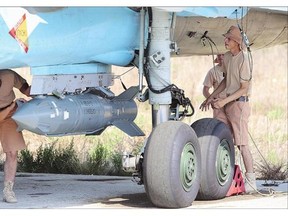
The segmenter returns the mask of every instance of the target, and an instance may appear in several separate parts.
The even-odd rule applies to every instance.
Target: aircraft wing
[[[204,55],[211,54],[213,49],[215,54],[217,52],[222,53],[226,51],[224,45],[224,38],[222,35],[228,30],[231,25],[237,25],[239,24],[248,37],[252,51],[255,50],[276,45],[287,43],[288,34],[287,30],[288,24],[287,8],[275,8],[273,9],[252,7],[247,9],[243,8],[245,16],[241,19],[242,9],[238,9],[238,18],[236,13],[232,13],[229,17],[224,17],[220,15],[217,17],[195,16],[177,16],[174,38],[178,46],[180,56],[189,55]]]

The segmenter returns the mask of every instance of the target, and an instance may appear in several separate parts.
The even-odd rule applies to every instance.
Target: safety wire
[[[217,54],[220,54],[217,46],[213,40],[209,37],[208,38],[206,31],[205,33],[201,38],[203,44],[205,47],[205,44],[206,38],[208,42],[211,50],[212,56],[213,67],[215,71],[215,66],[214,59],[215,57],[214,56],[215,54],[213,48],[212,44],[213,45],[214,45],[217,51]]]
[[[254,186],[245,175],[242,170],[243,170],[242,168],[245,167],[244,164],[243,159],[241,156],[240,150],[237,147],[236,150],[236,155],[238,155],[239,166],[242,167],[241,170],[242,175],[243,179],[244,177],[245,183],[249,184],[249,186],[253,188],[255,192],[256,192],[262,196],[274,196],[278,194],[287,194],[287,192],[279,192],[274,190],[273,188],[269,187],[264,187],[260,190],[259,190],[256,188]],[[248,132],[251,139],[258,152],[262,158],[269,169],[271,169],[270,168],[267,162],[261,153],[256,144],[250,132]],[[287,182],[283,181],[278,184],[274,186],[277,186],[279,185]],[[254,194],[253,192],[250,194]]]
[[[127,88],[123,82],[121,78],[121,77],[127,73],[135,68],[136,66],[132,63],[134,66],[123,73],[119,75],[117,75],[112,79],[116,80],[114,79],[119,79],[123,88],[126,90],[127,90]]]
[[[241,80],[245,81],[249,81],[252,79],[253,63],[253,57],[250,48],[250,46],[248,38],[243,28],[243,23],[244,9],[245,8],[241,7],[241,25],[239,22],[238,15],[237,17],[238,10],[236,9],[235,11],[236,21],[239,29],[242,36],[242,39],[246,47],[248,52],[247,52],[249,67],[250,71],[250,75],[249,79],[245,79],[241,77],[241,72],[244,62],[244,54],[242,50],[243,60],[239,70],[239,76]],[[247,14],[246,23],[246,30],[247,32],[248,20],[248,16]],[[248,6],[247,8],[247,13],[248,11]],[[241,47],[242,49],[242,44]]]
[[[208,42],[211,50],[212,56],[213,68],[216,74],[215,68],[214,57],[214,52],[212,44],[212,42],[217,50],[217,53],[220,54],[218,49],[215,43],[213,42],[215,41],[211,41],[213,40],[208,37]]]

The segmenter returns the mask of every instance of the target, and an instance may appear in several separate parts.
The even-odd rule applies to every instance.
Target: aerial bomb
[[[133,122],[137,115],[137,105],[133,99],[138,91],[138,87],[131,87],[120,95],[112,98],[112,99],[101,97],[92,93],[86,93],[75,95],[66,95],[62,98],[56,97],[52,95],[42,96],[38,96],[21,105],[12,117],[18,125],[18,130],[21,131],[24,129],[40,135],[53,136],[75,135],[79,134],[94,135],[99,135],[109,126],[113,125],[129,135],[130,136],[143,136],[144,134],[140,128]]]

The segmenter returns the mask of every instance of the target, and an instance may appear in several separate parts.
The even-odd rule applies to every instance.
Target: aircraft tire
[[[197,134],[200,145],[201,153],[201,163],[202,167],[200,188],[196,198],[196,200],[215,200],[224,198],[231,186],[233,179],[234,174],[235,158],[235,153],[232,133],[226,124],[216,119],[212,118],[205,118],[195,121],[191,126]]]
[[[150,135],[147,142],[144,153],[143,172],[143,179],[146,192],[150,200],[155,206],[165,208],[181,208],[190,206],[196,197],[200,186],[201,168],[201,156],[199,143],[196,134],[190,126],[182,122],[171,121],[167,121],[156,126]]]

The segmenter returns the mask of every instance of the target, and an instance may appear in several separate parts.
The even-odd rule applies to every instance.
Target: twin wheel
[[[205,118],[195,122],[190,126],[184,123],[177,121],[169,121],[159,124],[149,136],[145,149],[143,167],[143,179],[146,192],[149,198],[154,205],[158,207],[169,208],[181,208],[190,206],[195,199],[204,200],[211,200],[220,199],[225,197],[232,183],[234,172],[234,161],[235,157],[233,140],[232,135],[228,127],[222,122],[212,118]]]

